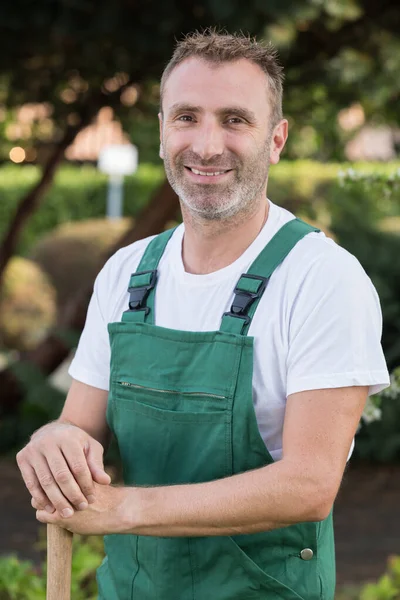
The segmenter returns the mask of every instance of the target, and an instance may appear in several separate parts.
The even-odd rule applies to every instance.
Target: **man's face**
[[[189,211],[205,219],[225,219],[240,213],[249,213],[254,202],[265,196],[271,153],[272,130],[271,126],[268,84],[266,76],[258,66],[245,59],[216,66],[197,58],[189,58],[175,68],[167,79],[163,100],[163,114],[160,118],[161,144],[161,156],[164,160],[167,177],[171,185]]]

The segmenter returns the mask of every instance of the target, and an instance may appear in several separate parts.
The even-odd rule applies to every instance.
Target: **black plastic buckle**
[[[235,318],[240,319],[243,321],[243,326],[247,326],[250,322],[251,320],[249,316],[247,315],[243,315],[235,314],[231,312],[226,312],[222,315],[225,316],[227,316]]]
[[[253,302],[262,295],[265,289],[267,284],[268,278],[246,274],[242,274],[240,278],[241,280],[243,278],[254,279],[262,282],[257,292],[251,292],[239,289],[236,286],[234,290],[235,296],[231,308],[230,312],[232,316],[241,316],[246,315],[248,310]]]
[[[145,286],[139,287],[129,287],[128,292],[130,293],[129,304],[129,310],[132,311],[145,310],[146,317],[149,312],[149,308],[144,305],[146,301],[151,289],[153,289],[155,285],[157,276],[157,270],[149,270],[151,271],[146,271],[135,273],[135,275],[141,275],[151,273],[151,279],[149,284]]]
[[[246,274],[242,274],[240,278],[244,277],[257,280],[262,282],[257,292],[254,293],[242,290],[235,286],[234,292],[235,296],[231,308],[229,312],[225,312],[223,316],[227,316],[241,319],[243,322],[243,327],[248,325],[251,321],[251,319],[247,314],[248,309],[254,301],[262,295],[266,287],[269,278]]]

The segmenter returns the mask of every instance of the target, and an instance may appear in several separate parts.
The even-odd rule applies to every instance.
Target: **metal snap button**
[[[314,554],[312,549],[308,548],[304,548],[300,553],[301,558],[304,560],[310,560],[312,559]]]

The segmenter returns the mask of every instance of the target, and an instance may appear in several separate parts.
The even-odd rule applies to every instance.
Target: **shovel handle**
[[[73,534],[67,530],[53,524],[47,524],[47,591],[46,600],[71,600],[71,577],[72,555],[72,544]]]

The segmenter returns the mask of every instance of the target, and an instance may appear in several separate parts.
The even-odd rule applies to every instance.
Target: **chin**
[[[229,219],[233,217],[240,212],[239,206],[218,206],[214,204],[206,203],[192,202],[188,203],[184,202],[185,205],[190,212],[195,215],[205,220],[210,221],[220,221]]]

